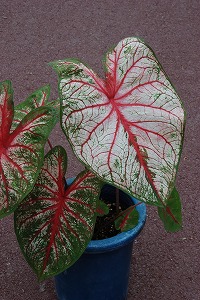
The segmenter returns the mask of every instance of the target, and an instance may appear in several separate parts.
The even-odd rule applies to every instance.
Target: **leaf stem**
[[[119,189],[118,188],[114,189],[116,190],[116,214],[120,213],[119,212]]]
[[[53,147],[49,139],[47,141],[49,146],[52,151]]]

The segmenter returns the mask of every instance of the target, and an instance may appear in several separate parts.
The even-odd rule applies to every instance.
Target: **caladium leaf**
[[[158,207],[158,213],[161,220],[163,221],[164,225],[166,231],[170,232],[174,232],[179,231],[182,227],[182,217],[181,208],[182,210],[180,198],[177,190],[174,188],[170,196],[167,201],[166,206],[165,208]]]
[[[107,53],[104,60],[106,72],[106,79],[102,80],[88,67],[77,60],[61,60],[51,63],[52,67],[59,73],[59,84],[61,103],[62,127],[76,155],[83,163],[103,180],[148,203],[160,206],[164,206],[171,192],[174,183],[181,150],[184,126],[184,112],[180,99],[151,49],[141,40],[137,38],[125,38],[115,48]]]
[[[37,90],[33,93],[24,101],[15,106],[14,112],[14,116],[12,126],[12,130],[14,130],[24,117],[30,112],[34,109],[46,105],[50,94],[50,86],[48,85],[45,86]]]
[[[55,108],[55,113],[57,118],[57,122],[59,120],[60,110],[60,103],[59,99],[49,102],[48,101],[50,93],[50,86],[46,85],[32,93],[24,102],[22,102],[16,106],[15,105],[14,112],[14,116],[11,131],[13,131],[25,116],[30,112],[36,108],[44,106],[51,107]]]
[[[38,108],[27,114],[18,125],[15,130],[11,132],[11,126],[14,114],[13,93],[10,80],[0,83],[0,218],[11,213],[15,210],[19,203],[31,190],[35,182],[43,162],[44,152],[44,145],[51,131],[55,124],[54,110],[50,108]]]
[[[0,154],[2,154],[3,148],[3,144],[4,136],[6,136],[9,134],[12,121],[13,117],[13,111],[14,107],[13,100],[13,92],[11,84],[11,82],[7,80],[8,81],[1,82],[0,85],[0,145],[1,149]]]
[[[116,229],[121,231],[122,232],[128,231],[129,230],[135,227],[138,223],[139,218],[139,214],[135,207],[135,206],[132,205],[127,209],[121,213],[115,221],[115,225]]]
[[[39,176],[35,186],[27,198],[23,201],[15,212],[15,228],[17,237],[23,253],[31,266],[41,280],[61,272],[74,263],[84,251],[92,237],[94,225],[96,220],[96,201],[98,200],[101,186],[100,182],[90,171],[84,170],[65,190],[65,182],[64,178],[66,170],[67,158],[65,150],[61,147],[57,146],[48,153],[44,161],[44,165]]]
[[[96,212],[97,216],[103,216],[108,214],[109,213],[109,209],[107,205],[101,200],[98,200],[97,203]]]
[[[57,118],[60,116],[60,101],[61,100],[58,99],[54,100],[50,102],[49,101],[46,105],[47,107],[51,107],[55,109]]]

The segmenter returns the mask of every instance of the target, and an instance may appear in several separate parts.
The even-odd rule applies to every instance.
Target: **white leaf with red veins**
[[[62,106],[62,126],[78,158],[94,172],[104,180],[118,187],[142,200],[151,204],[164,205],[173,187],[181,150],[184,126],[184,112],[180,99],[151,49],[141,40],[137,38],[125,38],[114,49],[107,53],[105,58],[106,74],[106,81],[102,80],[89,68],[77,60],[65,60],[52,63],[53,68],[58,72],[60,79],[59,83]]]

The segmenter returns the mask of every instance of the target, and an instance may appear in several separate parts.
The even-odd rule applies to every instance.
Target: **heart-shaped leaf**
[[[133,205],[129,207],[129,208],[122,212],[120,214],[115,221],[115,225],[116,229],[122,231],[120,232],[124,232],[133,229],[138,223],[139,218],[139,214],[135,207]]]
[[[43,162],[44,152],[44,145],[56,121],[54,116],[55,112],[52,108],[38,108],[27,114],[13,131],[11,131],[11,127],[14,113],[13,98],[13,93],[10,80],[0,83],[0,218],[13,212],[19,203],[31,190],[35,182]]]
[[[107,53],[104,60],[106,71],[106,79],[102,80],[88,67],[77,60],[62,60],[50,63],[59,75],[59,85],[61,101],[62,127],[77,157],[90,169],[105,181],[150,204],[164,206],[173,188],[182,145],[184,125],[184,112],[180,99],[151,49],[141,40],[137,38],[125,38],[115,48]]]
[[[103,216],[108,214],[109,212],[109,208],[102,200],[98,200],[97,203],[96,212],[97,216]]]
[[[18,240],[25,257],[33,269],[41,280],[61,272],[74,263],[84,251],[92,237],[96,216],[96,203],[99,197],[101,185],[99,180],[89,171],[83,171],[65,190],[65,181],[64,177],[66,172],[67,158],[65,150],[61,147],[57,146],[48,153],[44,161],[44,165],[39,176],[35,186],[27,198],[23,201],[15,212],[15,229]]]
[[[182,230],[182,216],[181,209],[182,211],[181,203],[178,191],[174,188],[170,196],[167,201],[166,206],[165,208],[158,207],[158,213],[161,220],[163,221],[164,225],[166,231],[171,232],[175,232],[180,230],[181,228]]]

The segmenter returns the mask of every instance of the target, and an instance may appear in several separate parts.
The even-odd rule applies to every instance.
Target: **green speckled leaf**
[[[177,190],[174,188],[168,200],[167,199],[166,207],[164,208],[158,207],[158,211],[160,219],[163,221],[166,231],[170,232],[174,232],[179,231],[182,227],[182,215],[181,210],[182,210],[180,198]]]
[[[48,85],[45,86],[37,90],[28,97],[25,101],[18,104],[14,109],[14,117],[12,125],[12,131],[13,131],[25,116],[30,112],[36,108],[47,105],[46,104],[50,94],[50,86]]]
[[[132,206],[130,207],[121,213],[120,212],[120,216],[115,220],[115,226],[117,230],[121,230],[121,232],[124,232],[134,228],[138,223],[139,215],[138,211],[136,210],[135,206]]]
[[[65,176],[67,161],[66,151],[62,147],[58,146],[50,151],[45,158],[43,167],[34,188],[27,198],[23,201],[15,212],[15,224],[16,234],[23,253],[28,262],[36,273],[39,279],[41,280],[59,273],[67,268],[75,262],[84,251],[92,237],[94,226],[96,219],[96,202],[98,199],[101,186],[99,180],[90,171],[84,171],[78,175],[71,185],[65,189]]]
[[[0,84],[0,219],[14,211],[18,205],[31,190],[35,182],[43,162],[44,152],[44,145],[51,131],[55,124],[54,110],[50,108],[38,108],[27,114],[12,132],[11,128],[14,112],[13,97],[13,93],[10,81],[5,81]]]
[[[109,213],[109,209],[108,207],[103,201],[99,200],[97,202],[96,212],[97,216],[103,216],[108,214]]]

